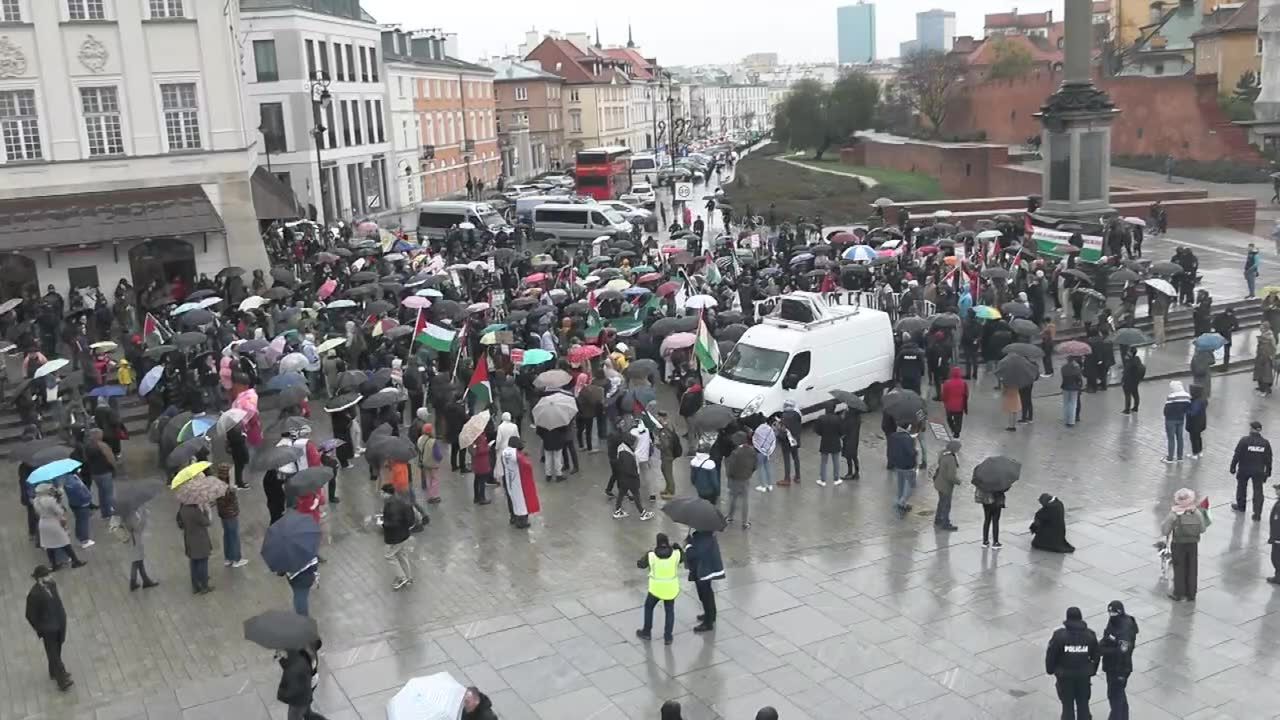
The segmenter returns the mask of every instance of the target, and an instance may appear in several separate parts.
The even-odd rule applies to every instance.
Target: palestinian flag
[[[704,254],[704,273],[708,284],[714,286],[719,284],[723,278],[713,256],[709,251]]]
[[[491,388],[489,380],[489,373],[486,360],[482,355],[478,360],[475,370],[472,375],[466,393],[467,398],[472,407],[472,414],[489,406],[491,401]]]
[[[720,358],[718,344],[712,336],[705,322],[705,318],[700,312],[694,351],[700,366],[705,372],[715,372],[720,364]]]
[[[448,352],[452,350],[457,334],[456,332],[447,328],[427,322],[420,311],[419,315],[414,328],[414,336],[415,340],[438,352]]]
[[[144,318],[143,333],[144,342],[153,347],[163,344],[171,334],[157,318],[152,313],[148,312]]]

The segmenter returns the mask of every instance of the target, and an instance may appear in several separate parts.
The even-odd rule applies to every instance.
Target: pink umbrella
[[[547,279],[547,275],[543,273],[534,273],[523,278],[525,283],[530,284],[542,282]]]
[[[378,232],[379,228],[377,224],[373,222],[363,222],[357,225],[357,232],[362,235],[370,235]]]
[[[602,347],[595,345],[578,345],[573,347],[569,350],[568,357],[569,361],[574,364],[579,364],[592,358],[600,356],[603,352]]]
[[[337,282],[333,279],[328,279],[323,283],[319,289],[318,294],[319,299],[323,300],[326,299],[334,293],[337,287]]]
[[[692,347],[696,341],[696,337],[693,333],[685,332],[671,334],[662,342],[660,350],[662,355],[667,355],[676,350]]]
[[[669,246],[661,249],[661,253],[665,255],[672,255],[683,251],[683,249],[675,246]]]
[[[402,301],[402,305],[414,309],[422,309],[431,307],[431,302],[427,297],[423,296],[412,295],[407,297]]]
[[[917,249],[916,253],[920,255],[929,255],[936,254],[940,249],[936,246],[929,245],[931,246],[924,246]]]

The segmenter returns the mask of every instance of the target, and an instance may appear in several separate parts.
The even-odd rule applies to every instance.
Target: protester
[[[846,474],[842,476],[843,480],[858,480],[860,476],[859,449],[862,418],[862,413],[851,408],[847,408],[842,414],[841,429],[842,433],[841,442],[841,452],[846,464]]]
[[[511,525],[520,529],[530,528],[529,516],[540,512],[540,505],[531,462],[523,450],[523,441],[517,436],[513,436],[507,442],[507,448],[502,452],[503,481],[506,492]]]
[[[1126,691],[1129,678],[1133,671],[1132,658],[1139,630],[1137,620],[1126,613],[1123,603],[1118,600],[1113,600],[1107,605],[1108,622],[1098,647],[1102,657],[1102,666],[1107,682],[1107,697],[1110,709],[1109,720],[1129,720],[1129,708]]]
[[[66,511],[61,502],[62,494],[52,483],[37,485],[32,503],[33,510],[38,518],[39,545],[47,553],[49,569],[56,570],[63,566],[58,563],[58,552],[64,554],[70,562],[70,567],[77,568],[86,565],[76,555],[71,543],[71,539],[67,530]]]
[[[768,458],[762,454],[757,445],[754,436],[750,437],[744,432],[739,431],[731,439],[735,446],[726,460],[726,470],[729,492],[729,505],[726,524],[732,524],[736,515],[739,503],[741,503],[742,530],[749,529],[751,525],[749,519],[749,493],[747,489],[751,477],[763,466],[767,476]],[[755,431],[758,436],[761,427],[768,427],[769,423],[762,423]]]
[[[648,570],[648,592],[644,606],[644,626],[636,632],[636,636],[643,640],[649,640],[651,636],[654,610],[659,601],[663,604],[665,622],[663,636],[665,645],[672,645],[675,617],[675,601],[680,592],[680,587],[677,568],[683,561],[683,555],[680,547],[671,545],[666,533],[657,533],[655,547],[637,562],[637,568]]]
[[[841,450],[844,433],[842,420],[836,412],[836,403],[833,399],[827,403],[825,412],[817,422],[816,431],[819,437],[820,470],[817,482],[818,486],[827,486],[827,469],[829,464],[831,471],[831,477],[835,487],[843,484],[844,480],[839,474],[839,454]]]
[[[969,402],[969,389],[959,367],[952,367],[950,373],[950,378],[941,385],[941,398],[948,428],[953,437],[960,438],[963,425],[964,416],[968,414]]]
[[[282,672],[281,678],[277,691],[277,700],[288,706],[287,720],[324,720],[324,716],[313,711],[314,692],[318,682],[318,642],[316,646],[290,650],[277,656]]]
[[[1173,601],[1194,601],[1197,593],[1198,547],[1201,536],[1210,524],[1209,514],[1196,505],[1197,498],[1194,491],[1183,487],[1174,494],[1172,509],[1161,525],[1161,534],[1169,540],[1173,578],[1172,590],[1168,596]]]
[[[918,461],[918,446],[906,427],[900,427],[889,435],[887,442],[888,464],[890,473],[896,481],[897,492],[894,506],[902,516],[912,509],[908,503],[914,491]]]
[[[413,553],[412,530],[417,523],[415,511],[404,496],[397,493],[391,484],[384,484],[381,489],[383,505],[380,519],[384,543],[386,547],[385,557],[392,566],[395,573],[392,584],[392,590],[398,590],[413,582],[412,562],[411,557]]]
[[[1185,424],[1190,442],[1191,459],[1199,461],[1203,452],[1203,433],[1207,428],[1207,408],[1208,402],[1203,395],[1203,387],[1192,384],[1189,395],[1191,399],[1186,415]]]
[[[938,495],[938,500],[934,523],[935,528],[950,531],[958,530],[958,527],[952,524],[950,515],[954,490],[960,483],[958,453],[961,447],[960,440],[955,439],[948,441],[944,449],[940,452],[935,465],[933,476],[933,483]]]
[[[41,565],[36,567],[32,575],[34,582],[27,595],[25,616],[28,623],[42,643],[46,654],[49,678],[56,682],[60,691],[66,692],[74,683],[62,660],[62,647],[66,640],[67,616],[58,588],[52,577],[52,570],[49,566]]]
[[[999,522],[1002,511],[1005,506],[1005,492],[988,492],[975,485],[975,502],[981,505],[983,510],[982,547],[986,548],[991,547],[997,550],[1002,548],[999,538]]]
[[[726,577],[718,543],[715,532],[710,531],[694,530],[686,537],[684,562],[689,571],[689,580],[694,583],[703,611],[697,618],[700,623],[693,628],[694,633],[702,633],[714,630],[717,618],[716,602],[712,582]]]

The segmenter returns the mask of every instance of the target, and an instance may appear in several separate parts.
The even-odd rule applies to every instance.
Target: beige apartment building
[[[542,70],[538,64],[502,59],[490,63],[495,73],[494,82],[498,123],[498,133],[504,177],[509,181],[527,179],[562,167],[566,158],[564,144],[564,80],[559,76]]]
[[[631,132],[628,122],[628,111],[631,100],[629,79],[622,61],[607,55],[600,48],[590,45],[586,34],[572,34],[565,37],[547,36],[526,55],[526,61],[538,64],[544,72],[555,74],[564,80],[562,96],[565,160],[570,162],[578,150],[591,147],[629,144]]]

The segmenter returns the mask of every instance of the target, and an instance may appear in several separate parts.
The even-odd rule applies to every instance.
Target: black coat
[[[309,654],[301,650],[291,650],[278,662],[283,670],[277,693],[277,700],[289,706],[309,706],[312,702],[313,691],[312,686],[312,677],[317,671]]]
[[[853,459],[858,457],[862,416],[859,412],[849,410],[844,413],[842,424],[842,453],[845,458]]]
[[[1074,552],[1074,548],[1065,538],[1065,509],[1061,501],[1055,497],[1037,511],[1030,529],[1033,535],[1032,547],[1037,549],[1060,553],[1067,553]]]
[[[1062,628],[1056,629],[1046,649],[1046,674],[1067,678],[1087,678],[1096,674],[1100,658],[1099,643],[1095,634],[1082,620],[1066,620]]]
[[[817,421],[816,430],[820,440],[819,452],[825,454],[832,454],[840,452],[842,448],[843,429],[840,416],[832,412],[828,412]]]
[[[35,633],[40,637],[61,635],[65,632],[67,624],[66,612],[60,597],[56,584],[51,581],[47,584],[37,581],[33,585],[27,596],[26,603],[26,618]]]
[[[1126,676],[1133,672],[1132,657],[1137,635],[1139,631],[1137,621],[1131,616],[1123,614],[1110,617],[1109,621],[1100,643],[1100,650],[1102,654],[1102,666],[1105,673]]]
[[[471,711],[464,711],[461,716],[461,720],[499,720],[492,707],[492,703],[489,697],[474,687],[469,689],[478,696],[479,702],[476,708]]]

